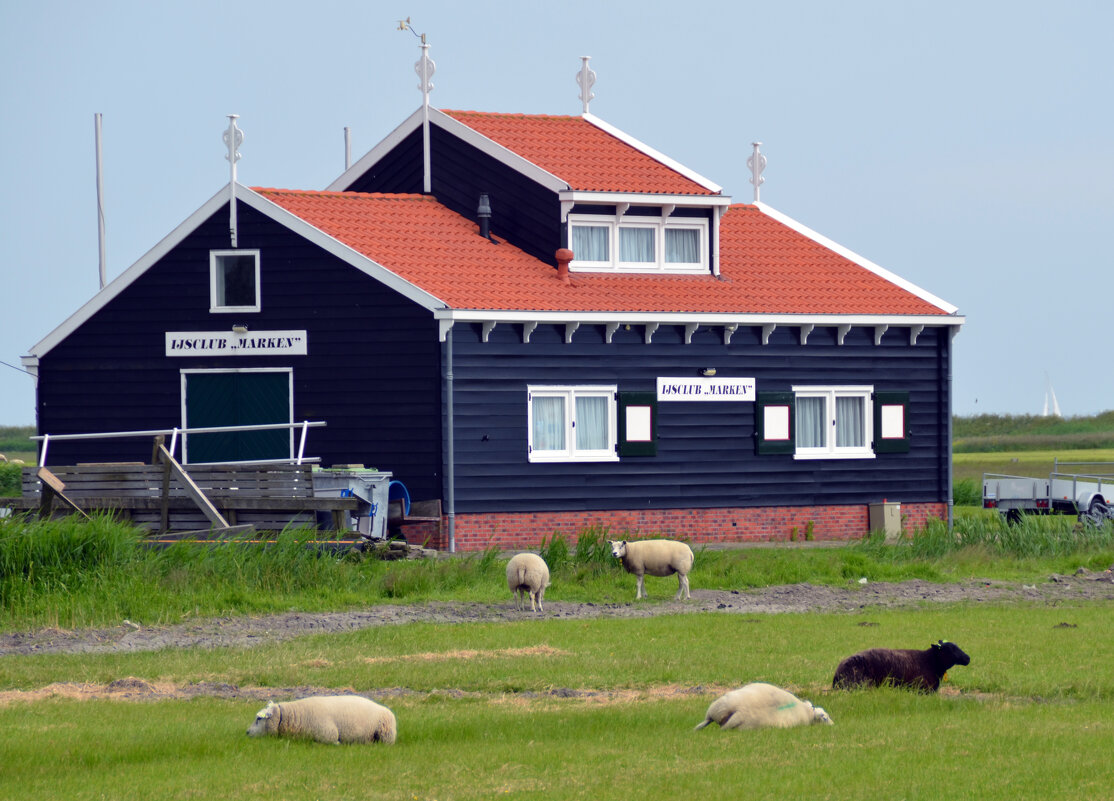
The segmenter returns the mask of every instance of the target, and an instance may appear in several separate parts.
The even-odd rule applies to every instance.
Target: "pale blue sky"
[[[1105,363],[1114,277],[1108,242],[1114,220],[1113,5],[1103,0],[902,3],[860,0],[801,2],[525,2],[270,0],[162,2],[0,0],[0,235],[5,259],[0,361],[11,366],[98,290],[94,114],[102,113],[108,280],[123,272],[229,180],[221,134],[233,112],[246,134],[238,178],[247,185],[321,189],[344,170],[343,128],[351,127],[355,160],[421,104],[415,72],[418,39],[396,26],[407,15],[428,37],[437,67],[432,103],[441,108],[563,114],[580,113],[576,75],[584,54],[597,74],[592,113],[723,186],[738,203],[753,199],[745,163],[756,138],[769,159],[762,201],[957,306],[969,321],[955,341],[954,401],[957,413],[1040,413],[1048,374],[1066,416],[1114,409],[1114,371]],[[0,425],[34,422],[33,381],[21,371],[0,364]]]

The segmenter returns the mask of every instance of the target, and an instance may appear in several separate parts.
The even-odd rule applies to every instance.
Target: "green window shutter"
[[[795,450],[795,400],[793,392],[758,392],[756,396],[756,431],[757,453],[761,455],[768,454],[792,454]]]
[[[656,392],[619,392],[618,397],[618,434],[617,451],[620,456],[655,456],[657,452],[657,424],[658,406]]]
[[[873,395],[874,412],[874,453],[904,453],[910,450],[909,419],[908,415],[909,397],[908,391],[877,391]]]

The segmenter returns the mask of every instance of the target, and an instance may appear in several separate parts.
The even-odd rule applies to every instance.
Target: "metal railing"
[[[197,463],[190,464],[269,464],[290,463],[299,464],[320,462],[320,457],[304,457],[305,443],[309,428],[325,427],[327,423],[323,421],[303,421],[299,423],[266,424],[193,428],[177,428],[133,431],[51,435],[47,434],[29,437],[34,441],[40,441],[42,445],[37,466],[45,466],[50,442],[101,439],[169,436],[171,440],[166,450],[174,456],[180,434],[186,435],[192,434],[224,433],[290,429],[301,429],[297,457],[271,459]]]

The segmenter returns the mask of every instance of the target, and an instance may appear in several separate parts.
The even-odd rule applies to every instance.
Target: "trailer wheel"
[[[1105,504],[1101,499],[1093,499],[1090,504],[1088,510],[1078,515],[1079,521],[1087,525],[1096,526],[1102,526],[1105,520],[1114,517],[1111,507]]]
[[[1023,515],[1022,510],[1014,508],[1009,510],[1006,514],[1005,518],[1007,525],[1019,525],[1022,521],[1022,517]]]

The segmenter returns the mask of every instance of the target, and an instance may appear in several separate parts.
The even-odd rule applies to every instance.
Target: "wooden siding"
[[[348,186],[348,191],[372,193],[423,193],[423,162],[422,133],[419,127],[376,163]]]
[[[209,313],[209,250],[228,248],[227,209],[221,210],[41,360],[37,407],[40,433],[58,434],[169,428],[182,425],[180,370],[291,366],[294,378],[294,420],[325,420],[327,428],[309,430],[306,456],[320,456],[324,465],[358,463],[392,472],[416,498],[441,497],[440,356],[436,324],[430,313],[241,203],[239,211],[239,245],[244,249],[260,249],[262,311],[245,314]],[[165,357],[165,331],[230,331],[233,323],[247,324],[252,331],[307,330],[307,356]],[[53,464],[151,459],[151,440],[52,442],[47,460]]]
[[[946,380],[949,339],[947,329],[926,329],[911,347],[908,328],[892,327],[876,347],[873,328],[853,328],[839,346],[834,329],[817,327],[802,347],[797,327],[779,327],[763,346],[759,327],[741,327],[725,347],[721,327],[700,327],[686,346],[682,326],[661,326],[646,346],[641,326],[616,330],[612,344],[605,344],[603,326],[580,326],[570,344],[564,344],[564,326],[539,326],[524,346],[519,325],[498,325],[483,344],[477,324],[454,327],[455,511],[465,513],[862,504],[886,499],[904,502],[939,502],[947,499]],[[616,384],[620,391],[655,391],[657,376],[696,376],[703,367],[716,367],[718,376],[755,377],[759,390],[788,390],[794,385],[873,385],[876,389],[909,391],[910,452],[860,460],[796,460],[790,455],[756,455],[754,402],[663,402],[658,405],[658,455],[598,463],[530,463],[527,458],[527,385]]]

